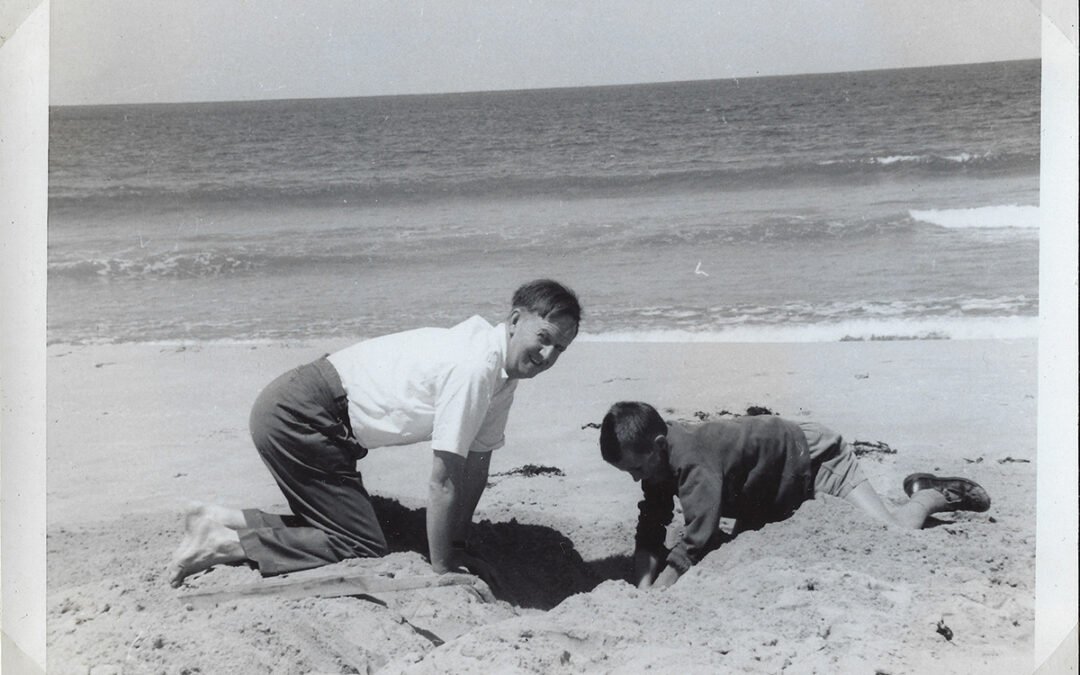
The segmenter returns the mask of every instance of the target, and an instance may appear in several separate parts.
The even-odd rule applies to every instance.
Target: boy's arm
[[[662,581],[668,585],[672,584],[693,565],[698,563],[716,545],[722,508],[722,480],[712,471],[700,466],[695,466],[684,472],[680,477],[678,492],[685,519],[685,527],[682,539],[667,555],[667,566],[658,577],[653,586],[659,586]]]
[[[635,570],[634,583],[640,590],[659,589],[665,588],[675,583],[681,575],[680,571],[671,565],[667,565],[664,557],[652,551],[644,549],[637,549],[634,556]]]
[[[656,589],[662,589],[670,586],[674,584],[682,574],[678,569],[670,565],[666,565],[653,583],[651,588]]]
[[[634,572],[633,583],[640,588],[647,588],[652,585],[667,552],[664,545],[667,525],[672,521],[674,510],[674,485],[667,483],[655,484],[642,482],[643,499],[638,503],[639,515],[635,537]]]

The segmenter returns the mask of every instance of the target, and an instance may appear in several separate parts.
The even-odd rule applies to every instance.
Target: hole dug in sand
[[[391,550],[384,558],[348,561],[290,575],[263,579],[249,567],[219,567],[191,578],[183,591],[190,598],[202,593],[203,601],[175,603],[179,621],[187,623],[191,640],[170,640],[168,644],[186,654],[180,659],[195,672],[224,672],[223,667],[237,665],[235,672],[341,673],[391,671],[420,664],[435,651],[481,628],[495,628],[506,621],[540,617],[572,595],[589,592],[606,580],[628,577],[632,559],[625,555],[586,562],[565,534],[549,526],[510,521],[493,523],[486,520],[473,524],[471,543],[498,571],[501,578],[489,597],[481,581],[481,593],[468,584],[412,587],[397,592],[384,589],[399,582],[402,586],[434,577],[426,561],[425,510],[407,507],[392,499],[372,496]],[[356,579],[377,580],[370,593],[343,594],[340,587],[321,593],[316,582],[310,595],[296,590],[313,580]],[[264,590],[277,581],[284,581],[287,593],[245,594],[244,588]],[[150,654],[163,664],[172,662],[161,648]],[[198,640],[202,644],[198,652],[180,645]]]
[[[484,520],[472,526],[472,544],[499,572],[499,584],[491,590],[497,599],[520,609],[550,610],[571,595],[590,591],[605,580],[628,578],[631,564],[630,556],[622,555],[586,562],[576,550],[572,541],[560,531],[547,526],[511,521],[494,523]],[[373,502],[393,553],[400,552],[413,552],[421,555],[426,552],[425,515],[423,509],[410,509],[391,499],[373,497]]]

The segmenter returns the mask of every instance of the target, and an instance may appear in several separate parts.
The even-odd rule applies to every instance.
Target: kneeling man
[[[451,328],[422,328],[366,340],[283,374],[266,387],[253,406],[249,426],[256,449],[288,501],[292,514],[285,516],[215,505],[197,505],[187,512],[185,537],[174,555],[168,573],[172,586],[179,587],[187,576],[219,564],[253,562],[264,576],[292,572],[356,557],[377,557],[387,553],[386,541],[355,463],[371,449],[431,440],[433,455],[426,520],[430,562],[435,572],[468,570],[490,582],[493,572],[485,562],[465,550],[467,531],[487,481],[491,451],[503,446],[505,428],[518,379],[530,378],[550,368],[576,337],[582,312],[576,295],[565,286],[547,279],[526,283],[515,291],[506,321],[494,327],[477,315]]]

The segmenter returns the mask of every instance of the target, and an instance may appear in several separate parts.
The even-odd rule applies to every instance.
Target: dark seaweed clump
[[[495,473],[491,474],[492,477],[509,476],[514,476],[531,477],[547,475],[560,476],[565,476],[565,474],[560,468],[547,466],[530,464],[525,465],[508,471]]]
[[[863,456],[873,454],[896,454],[897,451],[885,443],[880,441],[872,442],[856,440],[852,443],[854,453],[858,456]]]

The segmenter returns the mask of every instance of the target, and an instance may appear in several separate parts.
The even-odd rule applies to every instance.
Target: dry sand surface
[[[492,459],[492,483],[478,508],[474,541],[504,575],[492,603],[466,585],[330,598],[242,598],[203,608],[185,602],[181,594],[259,585],[259,574],[246,567],[220,568],[192,577],[180,592],[169,587],[162,574],[181,533],[185,499],[284,510],[283,499],[250,446],[246,429],[247,412],[260,388],[280,373],[345,344],[52,345],[48,353],[48,664],[50,673],[552,673],[573,672],[890,673],[1030,673],[1034,626],[1036,341],[960,341],[934,340],[785,345],[576,343],[551,372],[519,387],[505,446]],[[841,431],[850,440],[887,443],[896,453],[868,452],[861,462],[886,502],[902,501],[902,477],[915,470],[971,476],[988,488],[994,506],[985,514],[943,514],[920,532],[899,531],[868,521],[841,499],[808,502],[790,519],[726,543],[666,592],[642,593],[623,581],[629,571],[638,486],[600,460],[595,427],[609,404],[622,398],[650,401],[673,417],[713,416],[761,405],[792,419],[813,419]],[[384,559],[347,562],[323,570],[406,579],[431,573],[424,561],[423,507],[430,449],[419,447],[376,449],[360,464],[395,551]],[[558,470],[535,475],[516,470],[531,464]]]

